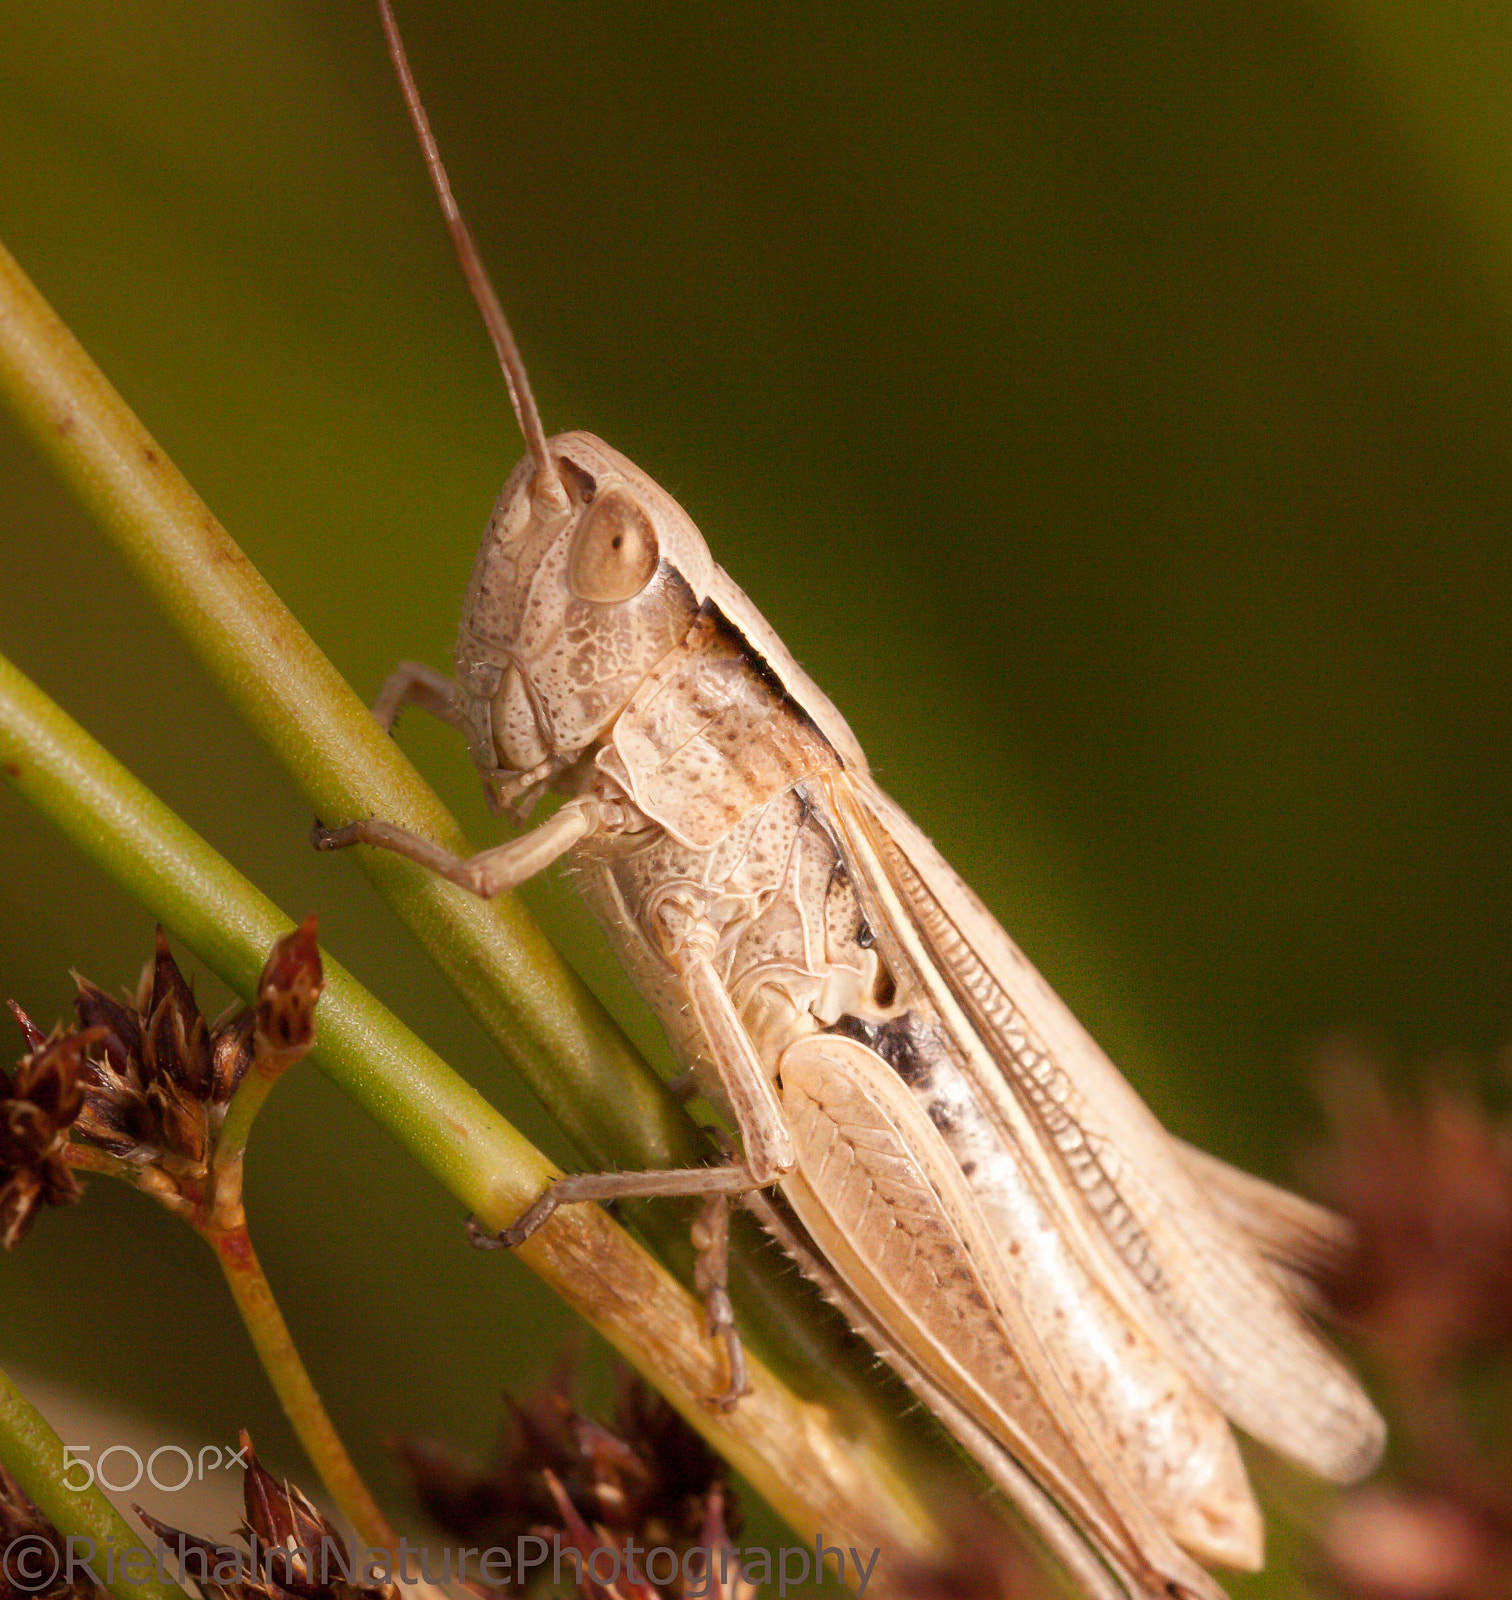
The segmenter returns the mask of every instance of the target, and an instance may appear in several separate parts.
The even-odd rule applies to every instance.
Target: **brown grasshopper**
[[[316,832],[321,849],[364,843],[397,851],[483,897],[509,890],[564,856],[636,984],[661,1017],[682,1063],[739,1132],[739,1152],[725,1166],[562,1178],[497,1242],[518,1244],[562,1203],[633,1196],[703,1195],[701,1282],[730,1359],[729,1405],[742,1391],[742,1358],[721,1276],[729,1201],[743,1196],[1009,1494],[1092,1595],[1222,1595],[1197,1560],[1251,1570],[1262,1563],[1262,1525],[1229,1422],[1327,1478],[1350,1482],[1376,1462],[1384,1429],[1369,1400],[1304,1317],[1306,1268],[1340,1241],[1335,1218],[1174,1140],[926,837],[876,786],[850,728],[711,554],[689,516],[641,469],[591,434],[545,435],[518,350],[453,199],[387,3],[379,0],[392,54],[461,261],[501,358],[528,452],[505,484],[482,541],[462,612],[454,680],[415,662],[396,668],[374,708],[385,728],[411,703],[462,729],[494,803],[520,822],[547,789],[568,797],[548,821],[467,861],[377,818]]]

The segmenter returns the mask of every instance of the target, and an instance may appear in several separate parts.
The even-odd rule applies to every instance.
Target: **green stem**
[[[254,1061],[233,1094],[215,1141],[215,1163],[218,1170],[241,1162],[253,1121],[283,1074],[261,1070],[259,1063]],[[240,1182],[238,1177],[237,1186],[239,1195]]]
[[[0,1459],[41,1512],[65,1540],[65,1548],[81,1556],[93,1549],[91,1567],[104,1579],[107,1548],[119,1553],[144,1547],[143,1537],[118,1514],[97,1486],[74,1490],[66,1484],[70,1473],[79,1474],[83,1468],[67,1460],[63,1442],[4,1372],[0,1372]],[[139,1582],[123,1574],[118,1564],[110,1590],[117,1600],[187,1600],[182,1589],[149,1575]],[[6,1578],[29,1578],[33,1574],[5,1572]],[[14,1560],[23,1558],[22,1550],[6,1551]]]
[[[933,1468],[916,1458],[904,1469],[890,1445],[888,1421],[872,1406],[840,1419],[791,1393],[758,1359],[751,1362],[752,1393],[731,1413],[717,1412],[706,1403],[725,1378],[717,1350],[702,1335],[700,1305],[596,1206],[566,1207],[517,1254],[609,1341],[805,1536],[851,1534],[859,1548],[940,1548],[943,1536],[926,1502]],[[289,920],[18,671],[0,657],[0,769],[23,794],[243,996],[251,999],[270,945],[294,926]],[[539,1194],[556,1169],[471,1088],[328,956],[323,958],[326,983],[318,1014],[317,1065],[392,1133],[485,1227],[502,1230]]]

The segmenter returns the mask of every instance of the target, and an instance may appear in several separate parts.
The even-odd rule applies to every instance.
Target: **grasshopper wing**
[[[838,1275],[937,1388],[973,1417],[990,1419],[994,1432],[1038,1483],[1063,1504],[1132,1594],[1220,1600],[1220,1588],[1176,1547],[1153,1513],[1126,1485],[1042,1345],[1026,1309],[1001,1272],[958,1164],[928,1116],[895,1072],[874,1052],[850,1038],[821,1034],[792,1043],[779,1061],[783,1103],[797,1156],[797,1170],[783,1181],[783,1193]]]
[[[1382,1448],[1385,1427],[1364,1393],[1336,1355],[1316,1336],[1230,1207],[1221,1207],[1147,1107],[1049,986],[915,824],[864,775],[827,777],[826,788],[848,846],[885,918],[972,1066],[979,1090],[1057,1199],[1063,1223],[1090,1255],[1101,1260],[1126,1312],[1182,1361],[1231,1419],[1250,1434],[1326,1478],[1349,1483],[1371,1470]]]
[[[1338,1269],[1352,1246],[1354,1236],[1350,1223],[1326,1209],[1234,1167],[1178,1139],[1172,1139],[1181,1160],[1224,1217],[1247,1238],[1295,1300],[1310,1308],[1321,1303],[1319,1284]]]

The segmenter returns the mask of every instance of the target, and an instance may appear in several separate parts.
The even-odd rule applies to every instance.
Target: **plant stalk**
[[[334,1501],[367,1546],[388,1550],[397,1561],[399,1543],[397,1534],[372,1495],[350,1457],[315,1388],[274,1297],[245,1225],[226,1228],[205,1224],[197,1229],[213,1250],[264,1369],[308,1457]]]

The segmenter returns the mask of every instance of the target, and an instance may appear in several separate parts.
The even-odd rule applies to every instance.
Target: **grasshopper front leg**
[[[715,1403],[729,1410],[747,1390],[745,1361],[727,1290],[729,1198],[773,1184],[794,1166],[794,1154],[773,1086],[714,966],[715,930],[705,921],[667,902],[653,921],[662,951],[684,982],[717,1065],[744,1143],[746,1160],[721,1167],[576,1175],[557,1180],[511,1227],[493,1237],[469,1221],[469,1237],[482,1248],[513,1248],[535,1233],[563,1203],[699,1195],[707,1199],[692,1232],[696,1251],[695,1285],[705,1299],[707,1335],[724,1343],[729,1369],[729,1385]],[[601,802],[586,796],[565,804],[553,817],[525,835],[464,859],[404,828],[373,818],[330,830],[317,825],[313,837],[316,849],[330,851],[361,843],[392,850],[484,898],[517,887],[605,823]],[[403,667],[393,674],[378,707],[403,704],[405,684],[437,689],[421,674]],[[434,710],[429,694],[408,696]]]
[[[392,670],[372,708],[372,716],[386,732],[391,732],[401,710],[410,705],[415,705],[454,727],[462,727],[464,719],[459,699],[459,688],[452,678],[425,664],[412,661],[402,661]]]

